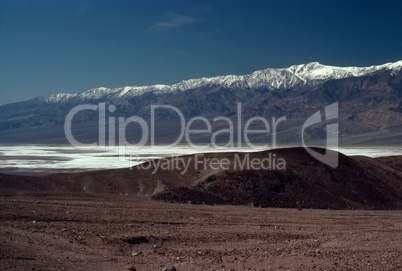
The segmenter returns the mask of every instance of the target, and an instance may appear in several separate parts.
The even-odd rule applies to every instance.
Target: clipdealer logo
[[[266,149],[275,149],[277,145],[277,128],[280,123],[286,121],[286,116],[278,118],[273,117],[269,120],[260,116],[255,116],[245,121],[242,116],[242,104],[238,103],[235,123],[232,119],[225,116],[216,117],[211,120],[201,116],[197,116],[187,120],[179,109],[170,105],[151,105],[150,110],[150,123],[138,116],[124,117],[106,117],[107,113],[112,113],[116,111],[116,107],[112,105],[107,106],[104,102],[98,105],[90,104],[80,105],[72,109],[66,117],[64,128],[66,137],[70,144],[76,147],[83,147],[94,146],[98,147],[117,146],[125,148],[134,148],[138,150],[145,146],[156,146],[155,137],[157,121],[155,117],[158,110],[168,110],[177,115],[180,121],[180,132],[176,140],[164,147],[176,147],[184,141],[187,146],[197,151],[208,148],[213,148],[218,151],[223,149],[227,150],[244,147],[243,143],[249,148],[257,150]],[[307,128],[316,124],[338,119],[338,102],[325,107],[325,119],[321,117],[320,111],[316,112],[305,121],[302,127],[302,145],[311,156],[333,168],[338,167],[338,152],[328,151],[324,154],[318,153],[306,144],[304,135]],[[99,133],[98,141],[91,144],[82,144],[73,135],[72,123],[75,116],[84,110],[98,111],[99,121],[98,125]],[[274,157],[277,161],[273,161],[273,157],[269,157],[270,161],[253,161],[252,166],[249,162],[238,163],[249,169],[270,169],[274,170],[286,168],[286,161],[282,158]],[[338,149],[338,123],[326,125],[326,147]],[[126,133],[128,124],[137,124],[141,129],[141,136],[138,142],[134,144],[128,142]],[[271,145],[254,145],[250,136],[258,134],[272,135]],[[210,143],[202,145],[195,144],[191,137],[195,134],[204,134],[210,137]],[[219,161],[209,161],[209,167],[214,168],[217,163],[222,170],[226,168],[227,160]],[[212,127],[214,122],[224,122],[228,125],[223,129],[213,132]],[[226,134],[228,139],[225,145],[218,144],[217,137]],[[193,129],[195,122],[203,124],[204,129]],[[256,122],[260,124],[261,129],[251,129]],[[165,161],[164,168],[172,169],[171,165]],[[160,164],[153,166],[160,168],[164,160],[160,159]],[[233,161],[240,160],[235,157]]]

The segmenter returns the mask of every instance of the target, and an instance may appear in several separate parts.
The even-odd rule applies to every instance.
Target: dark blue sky
[[[0,104],[13,102],[60,92],[78,93],[98,86],[115,87],[130,85],[146,85],[159,83],[172,84],[185,79],[230,74],[246,74],[258,69],[287,66],[315,61],[330,65],[349,66],[365,66],[402,60],[402,0],[356,1],[279,1],[178,1],[162,0],[158,1],[94,0],[0,0]]]

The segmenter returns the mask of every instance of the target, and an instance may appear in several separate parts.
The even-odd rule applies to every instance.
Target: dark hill
[[[63,174],[58,174],[39,177],[29,176],[17,176],[0,174],[0,194],[32,193],[47,194],[84,193],[109,194],[152,197],[153,199],[179,203],[234,204],[238,205],[249,204],[264,207],[314,208],[347,209],[402,209],[402,177],[401,172],[377,160],[365,157],[348,157],[339,153],[339,166],[334,169],[319,162],[312,157],[302,148],[290,148],[251,153],[225,153],[205,154],[196,158],[200,161],[206,159],[228,160],[230,165],[229,169],[213,169],[201,166],[195,162],[195,156],[191,155],[163,160],[168,163],[179,161],[189,162],[189,169],[183,174],[178,170],[155,170],[154,161],[131,169],[107,170],[81,173]],[[237,161],[243,161],[248,155],[250,159],[263,159],[269,157],[276,157],[276,162],[281,158],[286,161],[286,169],[281,170],[241,169],[235,167]]]
[[[287,170],[258,170],[224,171],[210,175],[206,180],[191,188],[184,187],[173,189],[154,195],[153,198],[173,202],[195,202],[241,204],[250,204],[263,207],[282,207],[346,209],[390,209],[402,207],[402,178],[400,174],[378,167],[373,159],[360,160],[340,154],[339,167],[334,169],[323,164],[311,157],[301,148],[275,150],[277,157],[283,157],[287,163]],[[256,157],[264,157],[268,152],[252,154]]]

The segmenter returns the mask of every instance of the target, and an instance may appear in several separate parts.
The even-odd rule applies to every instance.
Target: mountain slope
[[[0,106],[0,143],[66,143],[63,126],[65,118],[69,111],[77,105],[105,103],[117,107],[114,113],[106,112],[109,117],[123,117],[138,116],[150,121],[150,105],[169,105],[177,107],[187,119],[197,116],[201,116],[211,119],[217,116],[223,116],[235,119],[237,112],[237,104],[242,102],[242,117],[246,119],[255,116],[261,116],[267,119],[284,117],[288,120],[279,127],[284,144],[299,144],[301,127],[305,120],[317,111],[334,102],[339,102],[339,114],[340,136],[347,141],[368,144],[382,142],[393,144],[401,135],[401,129],[395,128],[402,124],[402,61],[364,68],[351,67],[347,68],[325,66],[315,62],[303,65],[297,65],[284,69],[268,69],[241,76],[225,76],[187,80],[171,86],[161,85],[138,87],[126,87],[113,89],[97,88],[78,94],[56,94],[44,98],[40,97],[27,101]],[[74,128],[80,131],[77,137],[87,142],[93,142],[98,136],[96,127],[99,117],[96,111],[86,110],[77,114],[73,120]],[[169,125],[177,126],[177,114],[171,110],[157,113],[156,120],[166,131]],[[325,130],[306,131],[312,140],[321,140]],[[171,133],[167,138],[160,137],[162,143],[176,137]],[[215,122],[213,129],[219,128],[221,124]],[[254,138],[258,141],[266,141],[268,138]],[[132,126],[130,134],[138,134]],[[26,133],[39,136],[27,138]],[[360,137],[367,134],[367,138]]]

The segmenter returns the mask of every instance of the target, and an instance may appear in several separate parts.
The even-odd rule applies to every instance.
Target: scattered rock
[[[132,256],[138,256],[142,254],[142,252],[134,252],[133,251]]]
[[[166,267],[161,271],[177,271],[177,269],[173,266],[169,266],[171,267]]]

